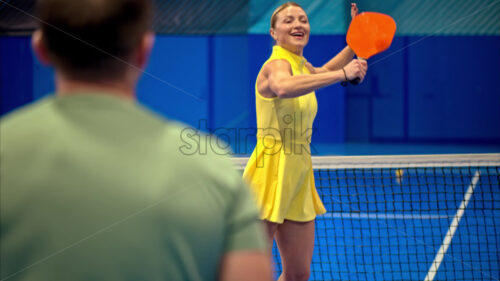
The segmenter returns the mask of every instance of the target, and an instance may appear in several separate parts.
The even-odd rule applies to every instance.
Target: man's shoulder
[[[52,97],[47,97],[37,101],[25,105],[8,113],[0,118],[0,128],[4,136],[10,136],[7,132],[11,133],[15,131],[20,132],[26,127],[32,127],[36,126],[36,121],[41,121],[48,117],[52,105],[53,99]]]
[[[181,123],[175,122],[169,126],[170,132],[175,134],[177,138],[177,144],[178,152],[183,160],[189,163],[194,172],[198,172],[207,177],[209,177],[225,186],[232,187],[236,185],[240,185],[240,181],[241,175],[239,175],[230,159],[232,152],[228,145],[222,140],[215,136],[200,131]]]
[[[155,113],[151,113],[152,117],[156,119],[157,124],[162,136],[156,141],[160,141],[157,146],[154,146],[155,152],[164,155],[165,159],[162,162],[178,171],[179,176],[186,177],[190,180],[198,179],[204,181],[208,186],[210,182],[219,188],[230,189],[235,191],[242,186],[241,174],[236,170],[231,160],[232,152],[230,145],[218,137],[199,130],[188,124],[178,121],[168,119]]]

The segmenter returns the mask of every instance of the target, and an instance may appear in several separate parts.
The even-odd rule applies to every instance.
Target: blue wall
[[[208,119],[208,103],[210,87],[207,74],[209,67],[209,60],[210,56],[207,51],[209,44],[209,39],[206,37],[189,37],[157,37],[151,58],[148,66],[138,86],[138,99],[144,104],[155,111],[173,119],[181,120],[193,126],[197,126],[199,119]]]
[[[319,106],[313,139],[315,143],[356,141],[375,142],[401,142],[500,143],[500,36],[445,36],[437,37],[401,36],[395,39],[390,49],[382,54],[370,59],[368,76],[363,84],[345,88],[335,85],[317,91]],[[252,138],[252,129],[255,125],[254,84],[257,73],[271,51],[272,43],[268,35],[230,35],[226,36],[157,36],[151,59],[138,88],[139,101],[153,110],[170,118],[182,121],[202,130],[211,130],[225,137],[239,153],[249,152],[252,147],[236,147],[237,143]],[[32,54],[29,37],[0,37],[0,95],[1,114],[53,91],[52,70],[39,64]],[[305,54],[309,61],[318,66],[325,62],[345,46],[344,35],[312,35]]]
[[[368,74],[364,83],[357,87],[349,87],[346,106],[347,139],[374,142],[387,141],[407,142],[488,143],[500,143],[500,67],[500,36],[454,36],[430,37],[410,36],[408,37],[396,37],[390,49],[379,55],[370,59]]]
[[[0,36],[0,113],[3,114],[13,109],[29,102],[33,100],[33,57],[31,53],[29,37],[6,37]]]

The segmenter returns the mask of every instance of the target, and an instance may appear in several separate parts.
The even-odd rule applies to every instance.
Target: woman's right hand
[[[363,81],[367,71],[367,63],[365,60],[359,59],[353,59],[352,61],[347,64],[344,68],[345,72],[346,75],[348,80],[353,80],[358,77],[359,79],[360,77],[360,83]]]
[[[359,10],[357,6],[356,3],[351,3],[350,8],[351,6],[351,19],[355,19],[354,18],[357,14],[358,16]]]

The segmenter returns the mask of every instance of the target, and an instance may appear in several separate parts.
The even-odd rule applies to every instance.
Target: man
[[[42,27],[33,34],[32,43],[34,51],[42,62],[53,65],[55,69],[56,94],[10,114],[0,122],[1,252],[1,280],[268,280],[272,278],[267,247],[258,218],[258,212],[237,172],[233,171],[230,162],[213,154],[184,156],[179,150],[182,126],[161,119],[135,103],[135,87],[153,45],[153,34],[149,30],[151,15],[151,2],[144,0],[43,0],[38,3],[37,11]]]

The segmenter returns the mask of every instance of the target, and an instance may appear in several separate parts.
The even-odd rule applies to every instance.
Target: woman
[[[282,258],[283,271],[279,280],[285,281],[296,280],[308,280],[314,245],[314,218],[326,211],[316,191],[309,149],[313,121],[317,110],[317,103],[314,91],[319,88],[358,77],[363,81],[367,68],[366,62],[353,59],[355,53],[347,46],[340,53],[321,67],[313,67],[303,56],[303,49],[308,43],[310,28],[307,16],[302,7],[293,2],[288,2],[277,8],[272,15],[270,33],[275,42],[271,56],[263,65],[257,77],[256,83],[257,137],[257,144],[247,165],[243,176],[253,190],[261,211],[261,218],[265,221],[270,242],[275,238]],[[357,6],[351,3],[351,16],[357,15]]]

